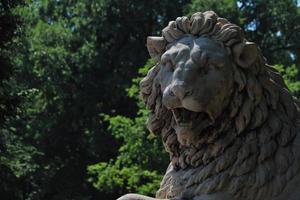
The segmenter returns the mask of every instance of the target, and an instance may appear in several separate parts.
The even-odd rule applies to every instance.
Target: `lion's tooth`
[[[179,120],[180,115],[178,109],[172,109],[172,112],[174,117],[177,123]]]

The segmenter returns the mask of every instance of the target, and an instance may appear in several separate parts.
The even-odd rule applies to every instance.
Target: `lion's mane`
[[[174,121],[171,111],[167,110],[162,103],[162,96],[157,75],[160,69],[159,62],[149,71],[147,75],[140,83],[141,93],[144,101],[150,112],[148,123],[148,128],[154,133],[161,136],[167,152],[170,154],[171,166],[162,183],[161,188],[157,195],[160,198],[169,198],[180,194],[187,197],[191,197],[201,194],[207,194],[222,190],[228,191],[237,198],[249,199],[248,192],[255,193],[251,198],[260,199],[266,196],[274,196],[282,191],[287,183],[299,170],[299,152],[295,152],[293,146],[298,139],[297,134],[299,121],[297,101],[291,95],[278,72],[272,67],[266,64],[264,57],[260,53],[253,65],[247,68],[242,67],[235,63],[234,70],[234,90],[229,104],[215,121],[213,125],[202,132],[197,147],[185,147],[180,145],[175,132],[171,125]],[[201,13],[196,13],[190,18],[180,17],[170,23],[161,33],[168,44],[186,34],[191,34],[195,36],[207,37],[217,42],[225,48],[233,58],[233,46],[246,41],[242,29],[224,19],[219,17],[212,11]]]

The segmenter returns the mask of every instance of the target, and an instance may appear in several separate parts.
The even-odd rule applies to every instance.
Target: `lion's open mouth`
[[[177,138],[180,144],[185,146],[196,145],[196,146],[202,143],[196,142],[200,140],[196,138],[199,137],[204,133],[206,129],[212,125],[212,123],[210,119],[206,113],[204,112],[195,112],[188,110],[184,108],[177,108],[171,110],[173,114],[174,121],[172,121],[172,127],[175,131],[177,135]]]
[[[174,108],[176,109],[172,109],[172,112],[177,125],[178,126],[183,127],[187,127],[192,129],[194,128],[206,119],[208,119],[208,115],[206,113],[202,112],[195,112],[188,110],[184,108]]]

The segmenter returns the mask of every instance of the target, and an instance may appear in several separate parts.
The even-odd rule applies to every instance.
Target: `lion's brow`
[[[189,48],[186,48],[182,49],[183,50],[177,52],[177,54],[175,54],[175,57],[173,57],[175,63],[176,63],[181,60],[184,56],[186,54],[190,55],[188,54],[190,54],[190,49]]]
[[[189,48],[185,48],[178,51],[170,51],[172,52],[168,51],[166,52],[162,55],[161,60],[162,62],[167,61],[167,60],[172,61],[173,64],[177,63],[178,61],[182,60],[182,59],[186,53],[189,54],[190,50]]]

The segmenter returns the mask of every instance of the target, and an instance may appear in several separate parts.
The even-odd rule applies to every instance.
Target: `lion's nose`
[[[171,90],[172,93],[181,100],[185,98],[185,97],[190,95],[192,94],[192,90],[187,87],[184,83],[176,83],[178,84],[174,84]]]

